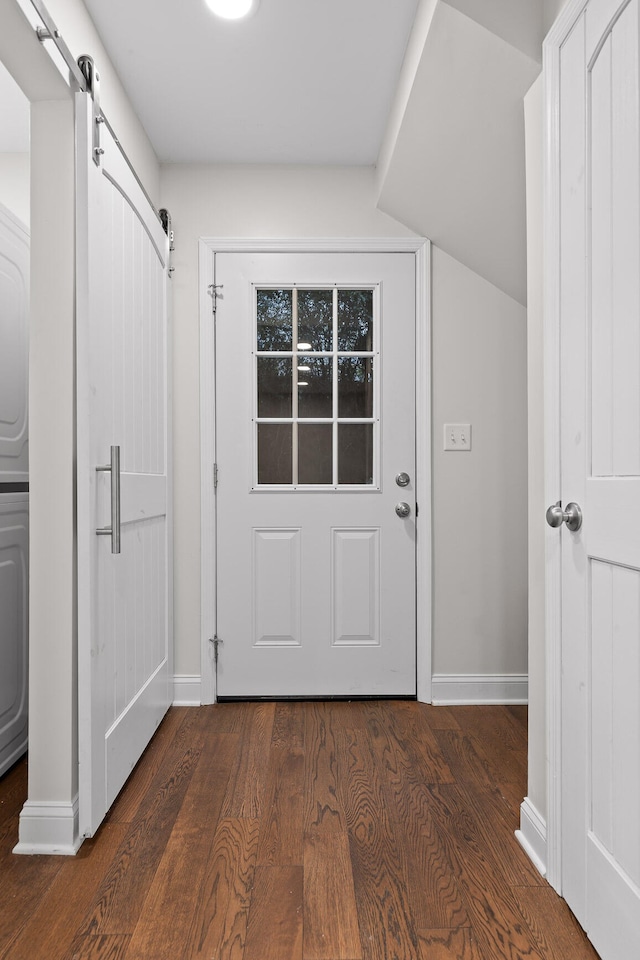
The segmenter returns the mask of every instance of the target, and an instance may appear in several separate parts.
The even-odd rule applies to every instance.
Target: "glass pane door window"
[[[379,286],[364,287],[332,287],[318,288],[280,287],[254,289],[255,344],[254,357],[254,489],[280,487],[295,489],[378,488],[379,432]]]

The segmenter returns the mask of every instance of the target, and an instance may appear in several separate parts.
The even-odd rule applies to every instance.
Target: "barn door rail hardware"
[[[41,43],[51,40],[58,50],[71,74],[73,79],[80,90],[87,91],[86,81],[79,67],[59,31],[44,3],[39,0],[31,0],[31,4],[43,25],[34,28],[38,39]]]
[[[169,211],[165,208],[160,208],[159,213],[160,218],[164,231],[168,238],[169,242],[169,261],[168,274],[171,278],[175,269],[172,264],[172,255],[175,249],[174,236],[174,232],[172,228],[172,221]]]
[[[121,144],[108,119],[96,101],[96,91],[95,86],[99,78],[91,57],[81,56],[78,61],[92,61],[92,83],[90,84],[79,64],[75,59],[42,0],[28,0],[42,24],[33,28],[41,43],[52,41],[70,73],[69,83],[71,87],[91,95],[94,105],[94,139],[98,126],[103,123],[111,134],[124,160],[127,164],[157,218],[161,219],[157,209]],[[92,153],[95,164],[99,165],[102,152]],[[94,149],[101,150],[98,136],[98,142],[94,142]],[[33,26],[33,19],[28,16],[29,21]]]
[[[86,81],[87,91],[91,95],[92,107],[92,157],[95,164],[99,167],[101,156],[105,153],[100,143],[100,127],[105,121],[100,108],[100,76],[95,66],[93,58],[88,55],[82,55],[78,60],[78,65]]]

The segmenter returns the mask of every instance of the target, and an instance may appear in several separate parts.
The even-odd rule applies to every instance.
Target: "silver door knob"
[[[411,511],[409,504],[405,502],[399,502],[395,508],[395,512],[399,517],[404,518],[408,517]]]
[[[554,528],[560,527],[564,521],[568,529],[573,532],[578,531],[581,527],[583,518],[581,509],[577,503],[573,502],[567,504],[566,510],[562,510],[561,501],[559,501],[555,504],[550,506],[546,512],[546,518],[548,525]]]
[[[397,477],[395,479],[397,485],[401,487],[406,487],[410,482],[410,476],[406,472],[402,472],[395,476]]]

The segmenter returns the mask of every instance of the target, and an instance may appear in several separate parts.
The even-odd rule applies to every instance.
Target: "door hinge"
[[[218,483],[218,467],[217,463],[213,463],[213,481],[214,489],[217,489]]]
[[[210,284],[207,288],[208,293],[212,299],[212,312],[215,318],[217,311],[217,299],[223,298],[223,295],[217,291],[224,289],[224,285],[220,284]]]
[[[209,641],[213,646],[213,653],[214,665],[217,666],[219,654],[219,645],[224,643],[224,641],[214,633],[214,637],[209,639]]]

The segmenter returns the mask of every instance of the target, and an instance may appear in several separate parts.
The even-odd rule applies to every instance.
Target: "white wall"
[[[434,673],[438,675],[479,674],[527,674],[526,580],[526,311],[521,305],[436,247],[433,252],[433,385]],[[443,424],[447,423],[472,423],[472,448],[470,452],[443,452]]]
[[[541,47],[543,35],[543,0],[484,0],[480,3],[476,0],[444,0],[467,16],[475,19],[486,28],[533,59],[541,60]]]
[[[542,169],[543,147],[542,80],[541,76],[534,84],[525,99],[527,189],[528,306],[527,327],[528,360],[527,365],[528,389],[528,483],[529,497],[528,520],[529,539],[528,610],[529,653],[529,759],[528,797],[542,816],[546,818],[547,804],[545,690],[545,579],[544,420],[543,314],[542,263],[543,246],[542,203]]]
[[[29,153],[0,153],[0,201],[28,227],[30,222],[30,160]]]
[[[373,171],[368,168],[295,167],[289,166],[219,166],[163,165],[161,177],[161,200],[172,216],[176,248],[173,261],[174,350],[175,618],[176,652],[176,674],[200,674],[200,494],[198,254],[198,238],[205,236],[265,238],[276,237],[412,236],[411,232],[375,209],[373,198]]]
[[[436,537],[435,574],[435,663],[440,673],[526,673],[526,524],[506,520],[526,499],[525,309],[443,252],[434,249],[433,294],[436,447],[434,461]],[[175,589],[176,673],[200,674],[200,599],[199,576],[200,521],[199,450],[199,340],[197,246],[200,236],[241,237],[397,236],[411,234],[398,223],[375,209],[374,171],[354,168],[162,166],[162,203],[172,214],[176,240],[174,284]],[[474,451],[468,455],[442,455],[440,444],[444,418],[474,422]],[[486,504],[496,504],[496,515],[491,515]]]
[[[74,147],[73,102],[65,101],[32,104],[32,207],[29,420],[30,442],[30,640],[29,799],[69,803],[77,792],[75,639],[74,452],[74,311],[75,288],[74,205]]]
[[[543,35],[546,36],[558,15],[569,0],[543,0]]]
[[[108,119],[153,202],[157,204],[159,189],[159,168],[155,154],[146,134],[140,123],[101,41],[86,8],[81,0],[46,0],[46,6],[75,59],[83,55],[92,55],[100,76],[100,94],[101,104]]]
[[[454,6],[439,0],[422,0],[382,146],[378,168],[378,207],[422,234],[522,304],[526,303],[526,271],[523,97],[540,71],[540,63]],[[492,20],[499,19],[496,12],[505,0],[494,0]],[[524,33],[529,33],[526,17],[522,22]]]

